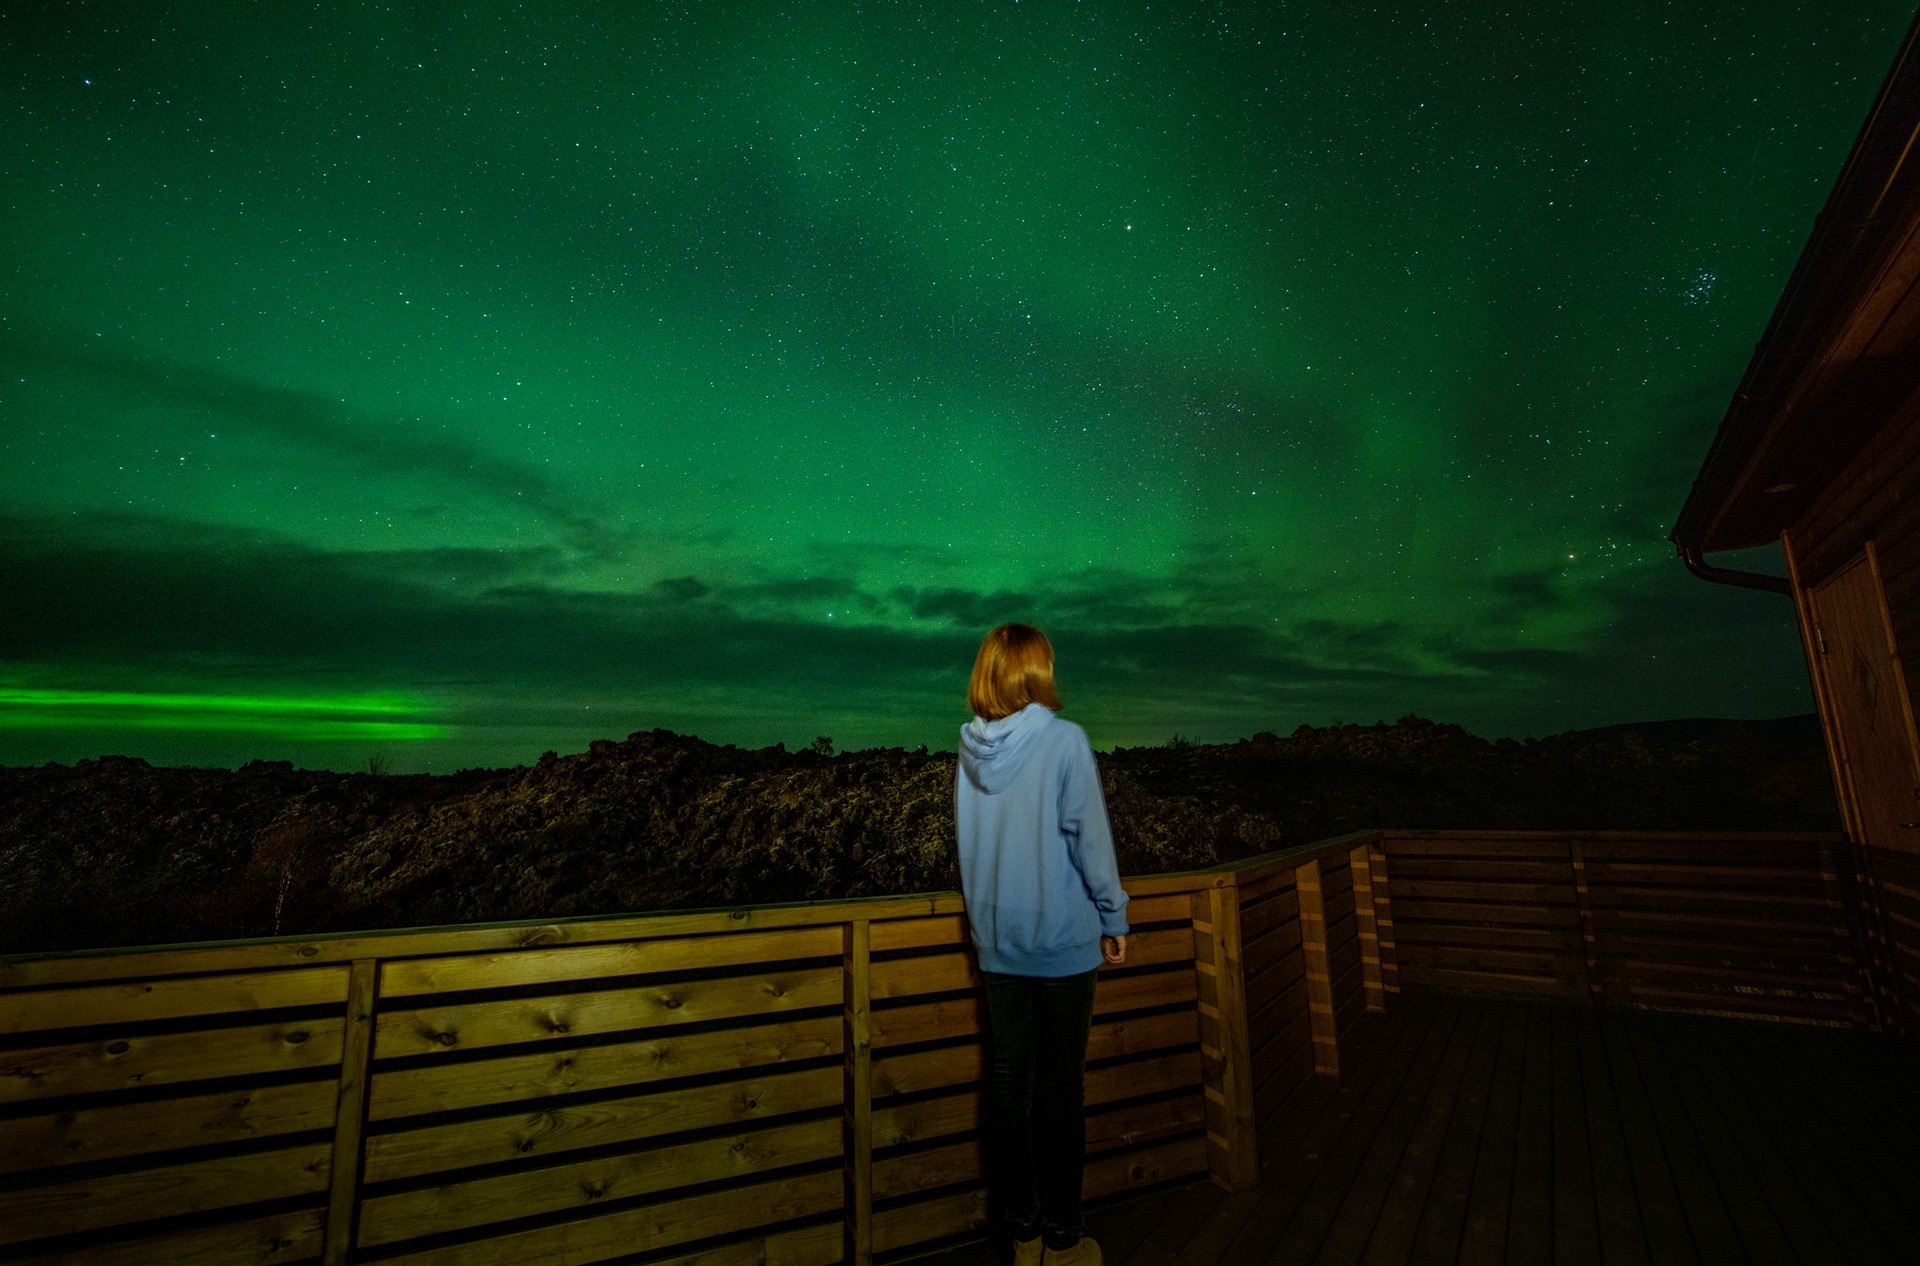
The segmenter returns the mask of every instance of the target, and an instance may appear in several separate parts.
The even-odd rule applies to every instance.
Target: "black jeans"
[[[1084,1071],[1098,968],[1080,975],[1053,979],[983,973],[988,1014],[989,1060],[985,1109],[984,1157],[989,1197],[995,1220],[1017,1239],[1030,1239],[1038,1231],[1055,1250],[1069,1248],[1080,1238],[1082,1175],[1085,1153]]]

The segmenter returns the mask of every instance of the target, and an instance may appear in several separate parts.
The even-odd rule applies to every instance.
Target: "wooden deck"
[[[1087,1224],[1113,1266],[1293,1266],[1297,1263],[1832,1263],[1909,1261],[1920,1238],[1920,1057],[1893,1037],[1839,1030],[1408,992],[1376,1019],[1342,1081],[1312,1078],[1275,1115],[1261,1135],[1262,1181],[1257,1189],[1229,1196],[1206,1182],[1177,1185],[1090,1211]],[[995,1252],[978,1242],[920,1260],[942,1266],[991,1266]]]

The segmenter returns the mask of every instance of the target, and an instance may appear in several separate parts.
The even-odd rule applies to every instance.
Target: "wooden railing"
[[[979,1144],[984,1018],[959,895],[918,896],[0,959],[0,1261],[145,1266],[158,1262],[591,1263],[645,1252],[663,1263],[820,1265],[900,1257],[983,1224]],[[1315,1073],[1333,1077],[1364,1013],[1384,1009],[1402,983],[1851,1023],[1871,1021],[1850,948],[1859,941],[1844,841],[1826,836],[1731,837],[1368,832],[1199,872],[1127,879],[1133,934],[1125,967],[1102,969],[1088,1054],[1089,1199],[1205,1173],[1232,1191],[1258,1180],[1258,1130]]]
[[[1409,985],[1444,990],[1586,1000],[1616,1005],[1841,1026],[1879,1025],[1884,987],[1874,979],[1865,937],[1858,853],[1844,836],[1804,834],[1429,832],[1384,832],[1381,843],[1389,861],[1399,978]]]

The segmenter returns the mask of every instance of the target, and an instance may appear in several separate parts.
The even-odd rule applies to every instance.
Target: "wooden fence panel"
[[[1864,851],[1860,888],[1866,892],[1871,905],[1863,920],[1871,952],[1878,959],[1876,975],[1882,998],[1882,1009],[1889,1022],[1911,1037],[1920,1037],[1920,856],[1877,848]]]
[[[1585,999],[1588,995],[1583,937],[1569,849],[1565,837],[1546,835],[1478,835],[1466,832],[1407,835],[1385,831],[1379,844],[1391,873],[1388,882],[1400,984],[1411,986],[1510,996]]]
[[[123,971],[122,979],[0,992],[0,1252],[37,1262],[288,1261],[318,1257],[324,1237],[349,1001],[350,968],[331,965],[150,979]]]
[[[1244,988],[1255,1124],[1264,1124],[1276,1108],[1314,1070],[1300,894],[1294,867],[1277,867],[1270,873],[1239,884]]]
[[[1401,978],[1411,985],[1493,994],[1592,999],[1618,1005],[1813,1023],[1856,1025],[1870,1023],[1871,1005],[1852,915],[1836,886],[1832,851],[1846,843],[1828,836],[1748,836],[1645,833],[1506,834],[1385,832],[1381,844],[1391,861],[1390,891]]]
[[[502,966],[499,952],[388,965],[381,978],[404,992],[379,1001],[355,1248],[407,1261],[508,1261],[535,1250],[556,1260],[590,1261],[618,1241],[612,1227],[638,1237],[629,1247],[663,1248],[721,1233],[783,1234],[794,1220],[852,1206],[843,1185],[845,1080],[834,1059],[854,1051],[850,990],[865,993],[866,923],[856,921],[842,925],[531,950],[527,966]],[[725,1202],[698,1194],[708,1183],[765,1179]],[[857,973],[843,961],[850,928],[859,934]]]

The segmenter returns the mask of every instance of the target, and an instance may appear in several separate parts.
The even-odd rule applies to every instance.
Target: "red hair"
[[[983,640],[971,674],[967,702],[976,715],[990,721],[1007,717],[1036,702],[1057,712],[1063,707],[1054,686],[1054,651],[1044,634],[1029,624],[1011,623],[996,627]]]

